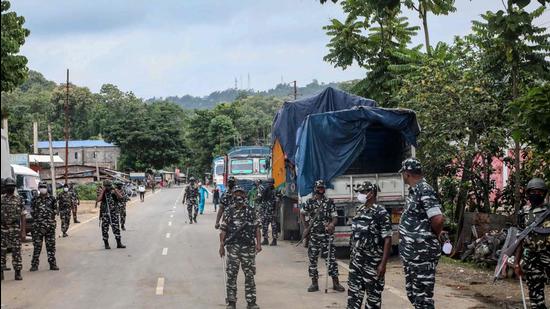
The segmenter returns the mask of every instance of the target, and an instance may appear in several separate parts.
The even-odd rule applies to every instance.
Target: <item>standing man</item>
[[[141,181],[138,186],[138,189],[141,203],[142,202],[144,202],[144,198],[146,189],[145,186]]]
[[[39,195],[34,198],[31,203],[31,215],[33,219],[32,236],[34,249],[32,258],[30,271],[38,271],[40,254],[42,249],[42,243],[45,242],[48,260],[50,266],[50,270],[60,270],[56,264],[55,252],[56,250],[55,245],[56,221],[55,217],[58,212],[56,199],[48,193],[47,185],[45,182],[41,182],[38,187],[39,189]]]
[[[358,188],[357,200],[361,203],[357,208],[355,217],[352,220],[352,235],[350,239],[351,256],[350,261],[350,269],[348,283],[349,284],[347,309],[361,309],[365,291],[367,295],[365,308],[372,309],[381,308],[381,299],[384,286],[384,278],[386,270],[386,265],[390,254],[391,244],[392,228],[390,216],[384,207],[375,203],[379,189],[378,187],[370,182],[366,181]]]
[[[206,198],[208,198],[209,194],[209,192],[202,183],[199,182],[199,189],[198,187],[199,193],[199,213],[202,215],[204,211],[205,201],[206,203]]]
[[[514,269],[517,276],[521,277],[525,274],[526,281],[529,291],[529,296],[531,308],[536,309],[545,309],[545,284],[549,283],[550,269],[550,216],[547,211],[550,207],[550,205],[543,203],[548,192],[548,188],[543,179],[537,178],[533,178],[527,183],[526,190],[529,206],[527,206],[519,212],[518,222],[521,228],[525,229],[541,216],[546,216],[540,225],[529,234],[519,245],[516,254]],[[521,265],[523,259],[523,270]]]
[[[102,234],[102,238],[104,242],[105,249],[111,249],[108,240],[109,236],[108,232],[110,226],[117,243],[117,248],[126,248],[126,246],[122,244],[119,222],[119,208],[118,206],[119,200],[123,199],[122,193],[115,188],[112,187],[112,182],[106,179],[103,183],[103,188],[98,198],[97,202],[101,204],[100,209],[100,217]]]
[[[322,251],[327,252],[328,266],[328,274],[332,277],[334,290],[340,292],[344,292],[345,288],[339,284],[338,269],[335,258],[335,247],[331,245],[328,253],[329,242],[332,242],[334,238],[333,234],[337,220],[337,212],[333,200],[326,197],[325,194],[326,187],[323,180],[317,180],[315,184],[313,197],[309,198],[301,211],[302,221],[305,225],[305,229],[303,238],[309,237],[308,253],[309,263],[309,275],[312,281],[311,285],[308,288],[308,292],[312,292],[319,291],[318,280],[318,273],[317,264],[319,255]]]
[[[183,201],[184,205],[187,201],[187,209],[189,217],[189,221],[191,225],[193,222],[197,223],[197,219],[196,219],[198,211],[198,206],[197,201],[199,193],[197,188],[195,186],[195,179],[196,178],[192,177],[189,179],[189,183],[185,190]],[[194,215],[193,213],[194,210]]]
[[[261,180],[257,179],[255,179],[253,187],[249,190],[248,195],[248,197],[249,205],[257,211],[260,205],[260,192],[262,187]]]
[[[400,239],[399,246],[399,252],[403,263],[406,282],[407,297],[415,308],[434,308],[434,302],[433,298],[436,268],[441,254],[441,242],[443,235],[443,227],[444,219],[439,201],[435,191],[424,179],[420,161],[414,158],[410,158],[403,161],[400,171],[405,184],[409,185],[409,192],[404,211],[400,219],[399,230]]]
[[[215,213],[217,210],[217,206],[219,203],[220,195],[220,191],[219,187],[217,187],[216,183],[214,183],[213,198],[213,203]]]
[[[22,214],[24,210],[23,201],[20,196],[15,195],[16,183],[14,179],[8,176],[3,182],[3,186],[2,190],[5,192],[1,195],[1,280],[4,280],[4,270],[6,267],[6,257],[8,247],[11,247],[12,253],[12,263],[15,273],[15,280],[22,280],[21,271],[22,267],[21,246],[21,226],[20,228]]]
[[[271,177],[267,182],[265,186],[260,185],[259,192],[260,197],[259,201],[259,205],[261,220],[263,240],[262,245],[268,245],[269,243],[268,235],[269,227],[271,224],[272,239],[271,246],[277,246],[278,228],[276,220],[275,222],[276,210],[276,200],[274,186],[274,181]]]
[[[116,182],[116,188],[117,190],[121,195],[123,197],[118,200],[118,207],[120,215],[120,219],[121,227],[122,230],[127,230],[125,229],[126,215],[126,207],[127,203],[130,199],[126,193],[123,189],[123,183],[119,181]]]
[[[243,188],[236,186],[233,192],[234,199],[231,207],[226,208],[226,214],[225,219],[221,226],[219,255],[223,257],[227,249],[227,259],[226,268],[227,276],[226,289],[227,297],[226,301],[228,309],[235,309],[237,298],[237,278],[240,266],[242,267],[245,277],[245,296],[248,304],[247,309],[260,309],[256,302],[256,288],[254,278],[256,271],[255,258],[256,254],[262,250],[260,242],[260,232],[255,210],[247,205],[246,194]]]
[[[71,194],[72,200],[72,212],[74,223],[80,223],[80,221],[78,221],[77,216],[78,207],[80,202],[78,195],[75,189],[74,188],[74,184],[71,183],[69,186],[69,193]]]
[[[62,191],[58,196],[59,213],[61,221],[61,229],[64,237],[68,236],[67,232],[70,224],[71,215],[71,211],[73,208],[74,199],[70,193],[68,185],[64,183]]]
[[[235,187],[236,181],[234,177],[235,176],[229,176],[227,182],[227,188],[226,192],[223,193],[220,202],[219,210],[217,213],[215,225],[215,229],[219,229],[220,225],[219,223],[223,215],[226,208],[231,206],[233,203],[233,188]]]

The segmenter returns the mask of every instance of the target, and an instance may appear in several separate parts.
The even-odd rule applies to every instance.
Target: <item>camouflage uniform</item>
[[[31,264],[35,268],[37,268],[39,264],[39,259],[42,248],[43,241],[45,242],[48,260],[50,267],[56,264],[55,251],[56,253],[55,243],[56,225],[56,221],[55,217],[58,212],[56,199],[53,196],[41,194],[33,198],[31,205],[31,213],[33,220],[32,233],[33,245],[34,249]]]
[[[3,194],[1,197],[1,270],[5,269],[6,265],[6,256],[8,247],[11,247],[12,253],[12,264],[15,271],[19,271],[22,269],[21,246],[21,229],[20,225],[21,221],[21,216],[24,210],[22,197],[11,194]]]
[[[72,205],[74,200],[70,192],[61,192],[58,196],[59,213],[61,221],[61,229],[64,235],[67,232],[70,224],[71,212],[73,205]]]
[[[377,269],[382,259],[384,251],[384,238],[392,236],[392,227],[389,214],[383,206],[374,203],[371,207],[364,204],[358,207],[356,215],[352,220],[352,235],[350,239],[351,257],[348,283],[349,287],[348,292],[348,309],[360,309],[363,301],[365,290],[367,293],[366,308],[381,308],[381,298],[384,287],[384,278],[378,278],[377,273]]]
[[[222,221],[226,221],[226,210],[232,206],[234,202],[233,193],[233,191],[228,188],[227,191],[222,194],[220,201],[220,208],[223,212],[223,216]]]
[[[120,226],[119,221],[120,216],[118,204],[119,200],[112,188],[109,192],[105,191],[105,197],[101,200],[100,214],[102,237],[103,241],[107,241],[109,237],[109,226],[110,226],[117,242],[119,242],[121,238]]]
[[[319,254],[323,251],[322,254],[327,254],[328,262],[329,277],[338,277],[338,270],[335,258],[335,247],[331,246],[331,252],[327,253],[328,249],[328,242],[334,240],[334,235],[328,233],[325,228],[325,224],[331,222],[337,215],[336,209],[333,200],[324,197],[320,200],[309,198],[301,211],[305,214],[306,221],[309,221],[310,230],[309,237],[308,253],[309,263],[309,276],[314,279],[318,279],[319,276],[317,266]]]
[[[272,238],[275,240],[278,236],[278,228],[277,223],[275,219],[276,202],[274,189],[261,185],[258,188],[260,197],[259,206],[259,214],[261,219],[262,233],[263,238],[266,240],[268,239],[268,232],[269,226],[271,223]]]
[[[74,223],[79,223],[77,216],[78,206],[80,202],[77,192],[71,187],[69,190],[70,195],[72,199],[71,209]]]
[[[188,185],[185,190],[184,199],[183,198],[184,203],[187,202],[187,209],[189,217],[191,224],[194,219],[196,222],[196,219],[198,211],[198,204],[197,200],[198,200],[199,193],[198,189],[190,185]],[[194,210],[194,215],[193,213]]]
[[[533,231],[524,241],[523,245],[524,249],[522,261],[524,263],[523,267],[527,284],[529,288],[529,297],[532,309],[546,308],[545,303],[545,297],[544,292],[545,286],[550,278],[550,235],[539,233]],[[519,219],[520,227],[524,228],[530,225],[533,221],[550,207],[548,204],[544,204],[534,208],[528,206],[519,212]],[[542,228],[550,229],[550,215],[543,222],[540,226]]]
[[[236,302],[237,298],[237,278],[239,270],[239,266],[242,267],[245,278],[245,296],[248,304],[256,304],[256,288],[254,278],[256,271],[255,259],[256,253],[255,243],[256,231],[259,226],[257,219],[255,210],[248,206],[248,202],[245,200],[245,207],[238,208],[233,205],[225,209],[225,218],[220,227],[221,230],[226,232],[226,240],[225,245],[227,253],[227,261],[226,266],[227,280],[226,284],[227,294],[227,302]],[[238,229],[244,224],[249,224],[237,233]]]
[[[119,190],[121,193],[123,197],[121,197],[123,198],[118,200],[118,205],[120,216],[120,220],[121,226],[123,230],[125,229],[126,215],[126,207],[127,203],[130,199],[124,190]]]
[[[434,308],[433,294],[435,283],[435,275],[436,269],[441,253],[440,243],[437,237],[432,231],[430,219],[435,216],[442,214],[440,205],[434,189],[423,179],[414,186],[410,188],[404,211],[400,219],[399,230],[400,239],[399,248],[400,255],[403,262],[406,282],[406,289],[408,298],[415,308]]]

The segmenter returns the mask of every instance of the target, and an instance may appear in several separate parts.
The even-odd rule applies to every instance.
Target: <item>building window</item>
[[[77,159],[78,159],[78,152],[75,152],[74,154],[74,158]]]

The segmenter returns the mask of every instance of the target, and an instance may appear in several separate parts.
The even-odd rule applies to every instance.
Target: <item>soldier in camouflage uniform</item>
[[[72,206],[71,210],[72,210],[73,219],[74,223],[80,223],[80,222],[77,218],[78,204],[79,206],[80,201],[78,197],[78,195],[75,189],[74,188],[74,184],[70,184],[69,187],[69,193],[71,194],[72,200]]]
[[[433,294],[434,292],[436,268],[441,254],[441,242],[444,219],[436,192],[424,179],[420,161],[414,158],[403,161],[401,171],[405,184],[409,185],[409,192],[404,211],[400,219],[399,230],[400,239],[399,250],[405,273],[407,297],[415,308],[434,308]]]
[[[352,235],[350,239],[351,257],[348,283],[349,284],[347,309],[361,309],[365,291],[367,292],[367,298],[365,307],[370,309],[381,308],[381,298],[384,287],[384,279],[387,261],[390,254],[391,244],[392,228],[390,216],[384,207],[375,203],[379,188],[366,180],[358,189],[358,201],[362,203],[356,208],[356,214],[352,220]]]
[[[315,182],[314,196],[307,200],[301,211],[302,221],[305,225],[305,229],[303,238],[309,238],[308,252],[309,264],[309,273],[312,283],[308,288],[308,292],[314,292],[319,290],[318,283],[318,270],[317,268],[318,258],[322,251],[327,254],[328,264],[328,274],[332,277],[334,290],[340,292],[344,292],[345,288],[339,284],[338,269],[335,258],[335,247],[330,245],[330,252],[328,252],[328,244],[333,241],[335,227],[337,220],[337,212],[333,200],[326,197],[325,192],[326,188],[323,180],[319,180]]]
[[[15,271],[15,280],[22,280],[21,271],[22,267],[21,246],[21,226],[21,217],[24,211],[23,201],[20,196],[15,195],[16,184],[15,180],[11,178],[7,178],[3,184],[3,189],[5,193],[1,195],[1,276],[1,280],[4,280],[4,270],[6,267],[6,257],[8,247],[11,247],[12,253],[12,264]]]
[[[105,249],[111,249],[108,241],[109,235],[109,228],[110,226],[117,242],[117,248],[126,248],[126,246],[122,244],[119,222],[120,216],[118,204],[123,197],[121,192],[112,187],[112,182],[109,180],[104,180],[103,187],[96,202],[101,203],[100,210],[100,216],[102,236],[104,243]]]
[[[118,205],[120,216],[121,229],[126,231],[125,227],[126,217],[126,207],[127,203],[130,199],[126,193],[123,189],[123,183],[121,182],[116,182],[116,187],[119,193],[121,193],[122,197],[122,198],[118,200]]]
[[[61,229],[64,237],[68,237],[67,232],[70,224],[71,212],[73,205],[74,200],[70,192],[67,183],[63,187],[63,191],[57,196],[59,208],[59,213],[61,221]]]
[[[226,208],[226,216],[221,226],[219,254],[223,257],[227,249],[227,261],[226,265],[227,279],[226,285],[227,309],[235,309],[237,290],[237,278],[240,266],[242,267],[245,277],[245,296],[248,304],[247,309],[256,309],[260,307],[256,305],[256,288],[254,280],[254,276],[256,272],[255,259],[256,254],[261,251],[259,223],[258,223],[255,210],[249,206],[246,197],[246,192],[241,187],[235,187],[233,194],[233,203],[230,207]]]
[[[529,289],[529,296],[531,308],[536,309],[543,309],[547,308],[545,304],[545,284],[548,284],[550,277],[550,216],[547,215],[542,224],[532,231],[527,238],[523,240],[516,251],[515,266],[515,273],[519,276],[525,275],[527,285]],[[530,204],[520,211],[518,221],[520,228],[525,228],[533,223],[537,217],[542,216],[548,209],[550,205],[543,203],[548,192],[548,189],[543,179],[535,178],[528,182],[526,189]],[[523,260],[523,268],[521,267]]]
[[[55,198],[48,193],[46,182],[39,183],[39,195],[33,198],[31,205],[31,214],[33,219],[32,236],[34,249],[32,258],[30,271],[38,271],[39,259],[42,248],[42,243],[45,242],[48,260],[50,266],[50,270],[59,270],[56,263],[55,253],[56,249],[55,247],[56,221],[55,217],[58,213],[57,202]]]
[[[189,185],[186,187],[183,199],[184,205],[187,201],[187,208],[189,219],[190,224],[194,222],[197,223],[198,205],[198,201],[199,193],[198,188],[195,187],[195,178],[191,177],[189,180]],[[194,215],[193,213],[194,210]]]
[[[278,228],[277,223],[275,219],[276,215],[276,199],[273,179],[269,179],[265,185],[260,185],[259,188],[260,201],[259,202],[259,212],[261,220],[263,240],[262,245],[266,245],[269,244],[268,233],[269,225],[271,225],[272,239],[271,246],[277,246]]]
[[[222,195],[220,201],[219,211],[217,213],[215,227],[217,230],[220,226],[219,222],[224,214],[224,210],[229,207],[233,204],[233,190],[236,183],[236,178],[235,180],[234,176],[229,176],[227,182],[227,190]]]

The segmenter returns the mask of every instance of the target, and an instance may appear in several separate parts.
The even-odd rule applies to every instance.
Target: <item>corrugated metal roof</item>
[[[69,140],[69,148],[92,147],[117,147],[116,145],[106,142],[103,140]],[[65,141],[52,141],[52,148],[65,148]],[[38,148],[42,149],[46,148],[46,150],[49,146],[48,141],[38,141]]]

